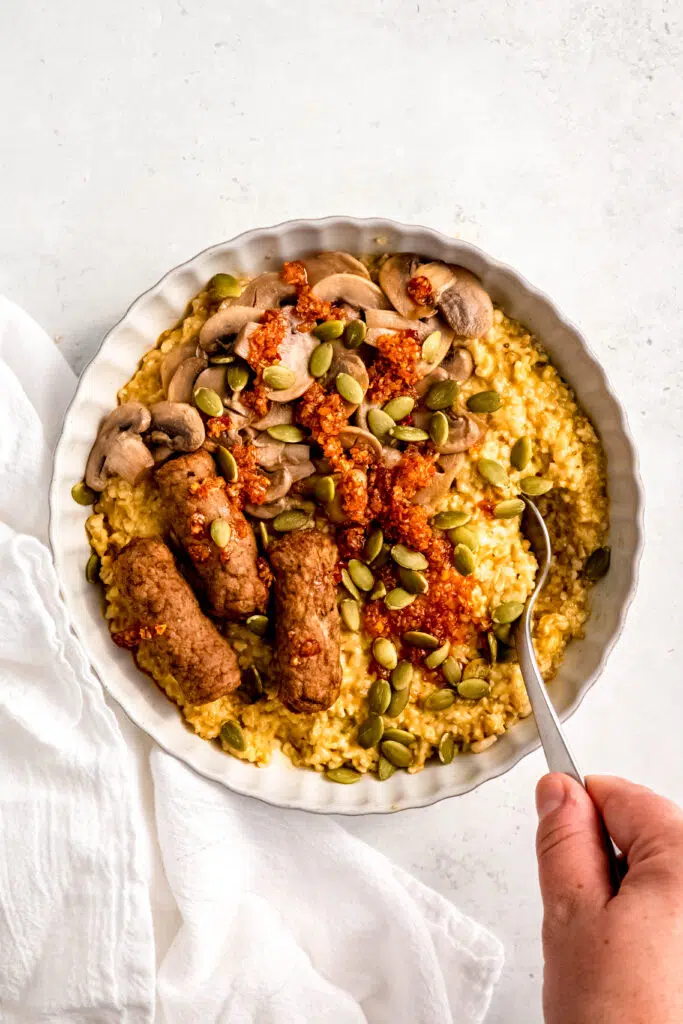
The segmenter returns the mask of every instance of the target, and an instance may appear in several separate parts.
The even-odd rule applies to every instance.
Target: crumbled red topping
[[[434,304],[434,292],[431,283],[427,277],[422,275],[416,275],[407,282],[406,289],[407,294],[415,304],[422,306],[429,306]]]
[[[187,550],[193,562],[200,564],[208,560],[211,554],[211,549],[207,543],[199,542],[192,542],[187,544]]]
[[[235,445],[230,449],[238,467],[238,479],[233,483],[228,484],[227,489],[229,496],[235,501],[241,505],[245,503],[260,504],[264,502],[270,483],[264,472],[259,467],[256,460],[256,453],[252,445]]]
[[[206,432],[208,436],[215,439],[226,433],[230,430],[231,423],[230,418],[227,414],[217,417],[212,417],[207,420],[206,425]]]
[[[189,531],[192,536],[199,537],[203,536],[205,532],[206,517],[202,513],[196,512],[190,516]]]
[[[138,624],[123,630],[111,634],[113,640],[116,645],[125,649],[135,649],[142,640],[150,640],[156,637],[164,634],[167,629],[167,624],[160,624],[152,626],[147,626],[142,624]]]
[[[421,355],[421,347],[415,331],[403,330],[379,336],[377,343],[378,354],[373,365],[369,369],[369,379],[368,398],[375,403],[382,403],[399,394],[415,396],[413,385],[420,379],[417,368]]]

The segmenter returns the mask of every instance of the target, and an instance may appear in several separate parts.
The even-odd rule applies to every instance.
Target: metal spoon
[[[515,631],[516,647],[522,674],[534,715],[549,770],[569,775],[585,788],[585,782],[571,751],[541,675],[533,646],[531,632],[533,607],[548,575],[552,554],[550,538],[543,518],[534,503],[523,495],[526,506],[521,523],[522,531],[529,541],[539,566],[535,589],[530,596]],[[618,891],[625,868],[601,819],[610,875],[614,892]]]

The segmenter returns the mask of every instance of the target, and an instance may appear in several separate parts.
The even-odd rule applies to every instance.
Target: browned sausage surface
[[[269,592],[258,573],[256,541],[252,530],[241,511],[232,504],[227,494],[223,478],[217,475],[213,459],[207,451],[198,451],[165,463],[155,474],[171,525],[179,541],[191,559],[211,610],[218,617],[242,617],[265,610]],[[228,545],[221,550],[210,537],[210,526],[214,519],[225,519],[233,529]]]
[[[240,674],[236,655],[227,641],[203,613],[191,588],[178,571],[171,552],[162,540],[150,538],[138,538],[131,541],[121,552],[114,565],[114,578],[133,626],[113,638],[119,645],[135,649],[152,648],[168,665],[168,670],[177,680],[188,702],[196,705],[207,703],[235,690],[240,684]]]
[[[316,529],[288,533],[269,548],[269,555],[274,574],[276,644],[275,656],[280,682],[279,697],[285,705],[295,712],[315,712],[330,707],[338,696],[341,683],[339,611],[336,602],[336,582],[333,575],[338,559],[337,546],[331,538]]]

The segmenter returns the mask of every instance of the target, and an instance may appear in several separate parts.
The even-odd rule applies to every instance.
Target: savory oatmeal
[[[370,771],[383,780],[399,768],[418,772],[431,757],[447,765],[457,753],[482,751],[530,710],[514,650],[513,630],[534,585],[537,563],[520,528],[525,496],[536,501],[547,523],[555,552],[548,581],[537,603],[534,640],[542,674],[550,681],[570,640],[583,634],[592,584],[609,566],[605,457],[595,431],[539,343],[523,326],[503,315],[469,271],[404,253],[363,260],[335,251],[319,254],[245,281],[218,273],[192,301],[180,322],[162,334],[118,396],[118,405],[102,424],[75,500],[95,505],[86,525],[92,549],[86,575],[104,586],[105,613],[114,643],[130,650],[139,668],[165,691],[200,737],[218,742],[227,753],[262,766],[278,746],[296,765],[326,772],[332,781],[351,782]]]

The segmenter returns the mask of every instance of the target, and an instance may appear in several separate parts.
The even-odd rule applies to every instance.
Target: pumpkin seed
[[[445,511],[439,513],[432,518],[432,525],[438,529],[447,530],[455,529],[464,525],[470,521],[471,517],[468,513],[457,510]]]
[[[399,424],[391,429],[390,434],[395,440],[412,443],[416,443],[429,440],[429,434],[425,431],[417,427],[411,426],[405,426]]]
[[[262,614],[253,614],[246,619],[246,626],[249,631],[260,637],[263,637],[267,631],[269,624],[269,620],[267,616]]]
[[[490,484],[497,487],[504,487],[508,479],[507,475],[503,467],[492,459],[482,458],[477,461],[477,468],[481,476]]]
[[[396,691],[401,691],[410,687],[413,675],[413,667],[411,663],[405,660],[400,660],[391,674],[391,684]]]
[[[439,640],[431,634],[422,631],[412,630],[403,634],[403,640],[410,646],[428,650],[436,650],[440,645]]]
[[[395,690],[392,694],[390,702],[385,711],[385,716],[391,718],[396,718],[405,710],[410,698],[410,688],[407,687],[401,690]]]
[[[273,519],[272,524],[275,530],[279,532],[289,532],[300,529],[308,525],[311,521],[310,516],[306,513],[299,510],[294,509],[281,512]]]
[[[223,403],[217,392],[209,388],[200,387],[194,393],[194,401],[197,408],[210,417],[218,417],[222,415],[224,410]]]
[[[523,471],[531,459],[532,455],[532,444],[531,439],[527,436],[522,436],[516,441],[511,450],[510,459],[511,464],[516,470]]]
[[[508,644],[510,639],[512,628],[512,623],[502,623],[494,625],[493,632],[500,644]]]
[[[377,637],[373,643],[372,652],[375,659],[381,666],[388,670],[393,670],[397,665],[398,660],[397,655],[396,648],[392,641],[384,637]]]
[[[421,352],[422,358],[425,362],[430,363],[434,362],[437,358],[439,353],[441,342],[441,331],[437,330],[428,335],[425,339],[422,345]]]
[[[386,595],[387,591],[384,582],[380,580],[375,585],[369,596],[369,600],[372,601],[383,599]]]
[[[449,538],[455,546],[463,544],[476,554],[479,549],[479,541],[477,536],[472,530],[467,527],[457,527],[449,531]]]
[[[377,408],[369,409],[367,418],[368,426],[373,435],[383,442],[385,440],[396,425],[392,417],[382,410]]]
[[[233,363],[236,358],[234,354],[228,353],[218,353],[209,357],[209,364],[213,366],[227,365]]]
[[[287,443],[299,443],[305,438],[305,432],[299,427],[292,424],[278,424],[267,428],[267,432],[269,436],[276,440]]]
[[[231,525],[226,519],[218,518],[212,521],[210,528],[210,534],[213,541],[216,546],[222,549],[226,548],[230,542],[233,531]]]
[[[399,577],[404,590],[411,594],[423,594],[427,592],[429,588],[429,583],[425,576],[421,573],[411,569],[407,569],[403,567],[399,567]]]
[[[333,358],[334,350],[332,345],[328,342],[323,342],[314,349],[310,357],[308,366],[309,374],[315,378],[323,377],[329,369]]]
[[[337,374],[335,381],[336,387],[338,392],[342,397],[353,405],[360,405],[363,400],[365,392],[359,383],[352,376],[347,373],[342,372]]]
[[[242,287],[240,283],[233,275],[225,273],[218,273],[212,277],[208,284],[215,297],[220,299],[231,298],[236,298],[240,296],[242,291]]]
[[[405,746],[410,746],[416,743],[417,738],[414,733],[407,730],[392,727],[383,731],[383,739],[387,741],[394,741],[402,744]]]
[[[427,407],[431,410],[442,410],[452,407],[458,396],[459,390],[459,385],[455,380],[447,379],[433,384],[430,388],[424,400]]]
[[[267,526],[263,521],[259,520],[257,527],[260,541],[265,552],[268,548],[270,543],[270,538]]]
[[[373,682],[368,691],[367,698],[370,711],[379,715],[384,714],[389,705],[392,695],[391,688],[387,680],[379,678]]]
[[[439,712],[447,709],[452,706],[455,701],[455,696],[451,689],[441,689],[434,691],[427,696],[423,702],[423,706],[424,710],[432,712]]]
[[[443,645],[435,650],[425,658],[425,664],[428,669],[432,670],[438,667],[447,659],[450,648],[450,642],[446,641]]]
[[[517,601],[509,601],[499,604],[492,612],[492,618],[495,624],[509,624],[517,620],[522,614],[524,610],[524,604]]]
[[[393,765],[397,768],[406,768],[412,763],[412,752],[405,745],[393,740],[387,740],[382,742],[381,747],[381,751],[384,757]]]
[[[266,366],[262,372],[262,378],[265,385],[270,389],[280,391],[286,390],[292,387],[296,380],[296,375],[294,371],[288,367],[281,364]]]
[[[371,590],[374,584],[374,578],[372,573],[368,567],[361,561],[357,559],[351,559],[348,564],[348,570],[352,580],[360,590],[367,592]]]
[[[364,557],[367,563],[372,563],[378,556],[382,550],[383,540],[383,532],[380,527],[375,527],[369,534],[366,540],[363,552]]]
[[[231,451],[220,445],[216,451],[216,456],[220,470],[226,481],[231,483],[237,481],[239,474],[238,465]]]
[[[441,666],[441,670],[445,680],[451,686],[456,685],[460,680],[462,676],[462,670],[458,661],[453,656],[448,656]]]
[[[468,410],[474,413],[492,413],[500,409],[502,402],[500,395],[497,391],[491,390],[476,393],[470,396],[467,400],[467,406]]]
[[[441,736],[438,747],[438,757],[442,764],[446,765],[451,763],[453,759],[455,751],[455,744],[453,734],[448,731]]]
[[[399,610],[407,607],[414,602],[416,595],[412,594],[401,588],[394,588],[388,592],[385,598],[385,606],[390,610]]]
[[[97,493],[87,486],[84,481],[80,481],[73,486],[71,490],[71,496],[75,502],[82,506],[89,506],[95,503],[98,496]]]
[[[325,772],[325,776],[330,782],[341,784],[352,784],[357,782],[361,779],[361,775],[352,768],[342,766],[337,768],[330,769]]]
[[[462,698],[475,700],[480,699],[485,696],[490,692],[490,686],[486,680],[478,678],[463,679],[456,688],[458,693]]]
[[[350,599],[346,599],[341,602],[340,607],[340,612],[342,620],[347,628],[353,632],[358,632],[360,628],[360,611],[358,603],[354,600]]]
[[[460,542],[455,548],[453,554],[453,563],[458,572],[463,576],[467,576],[471,575],[475,567],[475,558],[473,553],[469,547]]]
[[[249,373],[247,367],[240,363],[238,363],[228,366],[226,373],[226,381],[229,388],[233,391],[241,391],[247,384],[249,380]]]
[[[314,493],[317,500],[326,504],[334,499],[336,491],[336,487],[334,479],[330,476],[324,476],[317,480],[315,484]]]
[[[370,714],[366,720],[358,729],[357,739],[360,746],[366,749],[376,746],[382,738],[384,730],[384,721],[380,714]]]
[[[375,568],[380,568],[386,566],[390,560],[390,546],[388,543],[384,542],[380,551],[376,558],[372,561]]]
[[[355,349],[359,347],[365,339],[367,331],[366,323],[363,320],[357,319],[347,323],[343,335],[343,341],[345,346],[350,349]]]
[[[343,320],[328,320],[312,329],[310,333],[323,342],[328,342],[340,338],[344,332],[345,324]]]
[[[342,568],[341,573],[342,582],[348,591],[356,600],[361,601],[361,594],[351,578],[347,568]]]
[[[243,672],[239,690],[240,693],[248,703],[255,703],[264,695],[264,688],[260,672],[255,666],[251,665]]]
[[[496,663],[498,655],[498,641],[493,631],[489,631],[486,636],[489,655],[489,660],[492,665]]]
[[[449,431],[449,424],[447,418],[444,413],[439,411],[434,413],[430,418],[429,423],[429,434],[431,439],[435,446],[440,447],[444,445],[448,439]]]
[[[488,678],[490,669],[486,659],[478,658],[469,662],[464,668],[462,676],[463,680],[475,678],[482,679]]]
[[[427,559],[422,553],[409,548],[402,544],[395,544],[391,549],[391,556],[395,563],[404,568],[416,570],[423,570],[428,567],[428,563]]]
[[[94,551],[89,557],[86,563],[85,570],[85,577],[88,583],[94,584],[98,582],[100,577],[100,570],[101,564],[99,556]]]
[[[495,505],[493,512],[495,519],[509,519],[518,517],[524,512],[525,504],[522,499],[515,498],[501,502]]]
[[[531,497],[535,497],[543,495],[549,492],[553,488],[553,483],[549,480],[539,477],[530,476],[522,479],[519,483],[520,490],[525,494]]]
[[[380,755],[377,773],[379,781],[385,781],[395,773],[396,767],[384,757]]]
[[[411,413],[415,405],[415,401],[412,397],[406,396],[399,396],[386,403],[383,407],[383,411],[397,422],[403,419]]]
[[[234,749],[243,752],[246,748],[246,741],[242,729],[237,721],[233,720],[227,720],[221,726],[220,732],[221,738],[225,744]]]
[[[584,565],[584,575],[589,581],[596,582],[605,576],[609,570],[611,559],[611,548],[608,546],[603,546],[593,551],[588,557]]]

